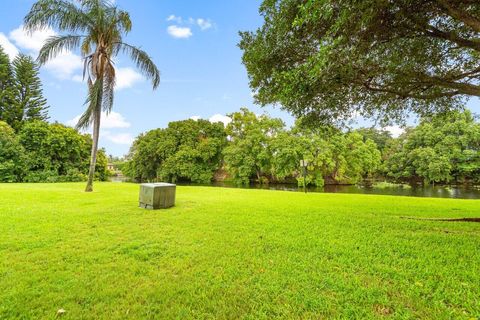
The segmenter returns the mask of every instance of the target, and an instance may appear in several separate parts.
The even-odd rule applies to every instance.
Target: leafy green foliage
[[[22,146],[15,135],[14,130],[6,123],[0,120],[0,182],[18,182],[22,180],[27,170],[27,164],[26,166],[27,159],[24,148]]]
[[[3,121],[11,125],[13,122],[10,110],[14,107],[15,92],[14,75],[10,61],[8,56],[0,44],[0,121]]]
[[[18,136],[20,144],[23,146],[26,157],[26,163],[28,170],[23,181],[34,182],[51,182],[74,181],[85,181],[88,168],[89,151],[92,141],[89,135],[81,135],[76,130],[57,123],[51,124],[37,120],[26,123],[23,127]],[[107,173],[107,160],[103,149],[99,154],[99,161],[97,165],[96,176],[98,180],[105,180],[108,178]]]
[[[388,121],[402,121],[407,114],[414,113],[424,116],[461,107],[460,102],[469,97],[480,96],[480,46],[478,40],[480,36],[480,2],[469,0],[414,1],[408,0],[385,1],[369,0],[358,1],[344,0],[264,0],[260,8],[265,23],[255,32],[242,32],[239,46],[243,51],[243,58],[257,102],[263,105],[278,104],[298,118],[302,117],[314,124],[320,122],[346,124],[353,114]]]
[[[419,126],[408,130],[398,141],[394,141],[386,151],[387,159],[385,163],[387,174],[397,180],[416,178],[421,179],[428,183],[435,182],[451,182],[480,181],[480,124],[476,122],[470,112],[456,112],[423,119]]]
[[[14,120],[14,129],[19,130],[23,122],[34,120],[48,120],[48,108],[46,100],[43,96],[41,81],[39,77],[39,67],[30,56],[20,54],[13,60],[13,67],[15,78],[15,103],[13,108],[15,113]]]
[[[369,139],[363,142],[363,137],[357,133],[344,133],[331,128],[308,129],[298,124],[291,130],[287,130],[283,122],[279,119],[273,119],[265,115],[257,116],[245,108],[240,111],[230,115],[232,122],[225,128],[230,139],[224,151],[224,159],[225,167],[235,182],[246,184],[253,180],[260,182],[270,181],[275,182],[294,179],[303,184],[302,168],[298,167],[300,160],[306,160],[309,164],[307,170],[306,183],[318,186],[323,186],[326,178],[331,183],[357,183],[364,177],[374,174],[380,165],[380,154],[375,143]]]
[[[84,162],[88,157],[88,143],[86,137],[79,135],[77,131],[71,128],[58,124],[50,124],[39,121],[34,121],[25,125],[19,135],[21,143],[25,147],[29,160],[29,166],[32,171],[51,171],[61,175],[65,175],[69,169],[75,168],[84,170],[86,163]]]
[[[417,128],[408,128],[405,134],[395,140],[387,131],[365,128],[345,132],[330,126],[309,127],[298,121],[293,128],[287,129],[282,121],[265,115],[259,116],[243,107],[239,112],[229,114],[232,120],[224,130],[220,124],[213,125],[203,120],[197,122],[189,120],[170,123],[167,129],[152,130],[138,137],[131,150],[130,161],[122,168],[124,174],[138,181],[148,181],[155,180],[208,182],[213,179],[215,172],[224,179],[240,184],[277,182],[322,186],[326,184],[353,184],[383,178],[405,182],[447,183],[480,182],[480,126],[470,112],[455,112],[423,119]],[[300,165],[300,160],[308,161],[305,180]]]
[[[43,96],[41,81],[39,77],[39,67],[31,57],[21,54],[17,55],[12,65],[0,45],[0,120],[6,122],[18,133],[25,122],[33,120],[48,120],[48,108],[46,100]]]
[[[111,173],[108,169],[108,160],[105,149],[104,150],[103,148],[98,150],[97,159],[95,169],[95,179],[99,181],[107,181],[111,174]],[[87,137],[89,148],[90,150],[91,148],[90,146],[92,142],[90,136]],[[70,175],[75,175],[75,171],[72,173],[68,174],[68,171],[67,174]],[[76,180],[71,180],[74,181]],[[80,180],[83,181],[85,180]]]
[[[226,141],[225,131],[221,123],[211,123],[205,120],[184,120],[186,121],[170,122],[167,129],[158,129],[150,131],[138,137],[131,149],[130,156],[131,160],[124,166],[124,173],[138,181],[153,180],[175,181],[182,180],[197,182],[211,182],[215,171],[219,168],[221,159],[221,152]]]
[[[253,176],[259,182],[264,182],[271,173],[272,148],[271,143],[283,129],[284,123],[279,119],[273,119],[265,115],[257,116],[246,108],[242,108],[240,112],[236,112],[229,115],[232,120],[226,127],[226,131],[230,141],[223,152],[224,156],[225,166],[234,181],[241,184],[248,184]]]
[[[382,129],[380,130],[373,128],[361,128],[354,130],[357,132],[362,135],[365,142],[369,139],[376,143],[376,146],[377,144],[379,150],[383,152],[388,142],[389,143],[392,139],[392,135],[387,131]]]
[[[276,176],[282,178],[293,176],[297,178],[299,184],[303,186],[304,180],[299,163],[301,159],[308,162],[305,183],[323,187],[326,178],[329,183],[340,184],[354,184],[359,182],[364,178],[373,176],[380,165],[381,156],[376,144],[370,139],[364,141],[362,136],[357,132],[343,133],[337,130],[315,130],[296,126],[290,131],[279,135],[275,142],[273,161]]]

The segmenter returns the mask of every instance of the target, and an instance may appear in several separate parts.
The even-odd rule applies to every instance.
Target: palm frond
[[[89,79],[88,82],[89,89],[87,98],[84,105],[87,105],[87,108],[80,118],[76,126],[77,129],[86,129],[92,124],[95,113],[101,106],[102,97],[103,89],[103,81],[97,78],[93,84],[91,79]]]
[[[72,2],[63,0],[38,0],[32,7],[30,11],[24,18],[24,28],[31,32],[42,29],[49,28],[64,30],[70,32],[85,31],[90,28],[94,28],[94,24],[88,13],[83,10]]]
[[[125,33],[129,33],[131,31],[132,25],[132,24],[129,13],[125,11],[120,11],[117,16],[117,21],[121,27],[122,27]]]
[[[114,90],[116,82],[116,74],[115,69],[112,62],[111,62],[106,65],[105,71],[103,89],[103,95],[102,108],[105,112],[109,113],[113,108],[114,96]]]
[[[80,47],[81,54],[85,57],[86,56],[91,52],[92,48],[93,40],[91,35],[89,33],[84,39]]]
[[[78,121],[78,122],[75,127],[77,130],[86,129],[91,125],[93,119],[93,115],[94,109],[90,107],[92,106],[90,105],[89,104],[87,108],[85,111],[81,116]]]
[[[114,54],[122,52],[130,56],[130,57],[136,65],[140,72],[146,77],[152,81],[153,89],[155,89],[159,86],[160,82],[160,71],[154,63],[146,52],[140,49],[125,43],[114,43]]]
[[[91,10],[95,10],[101,8],[106,8],[113,7],[115,2],[114,0],[79,0],[81,6],[87,8]]]
[[[78,47],[83,36],[77,35],[66,35],[64,36],[53,36],[47,39],[40,51],[37,60],[41,65],[56,57],[63,52],[69,51],[74,49]]]

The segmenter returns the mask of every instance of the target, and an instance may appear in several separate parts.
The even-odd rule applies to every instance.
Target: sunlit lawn
[[[388,317],[399,319],[468,319],[480,316],[480,223],[403,220],[404,216],[427,217],[480,217],[480,202],[472,200],[434,199],[341,194],[306,194],[289,192],[198,187],[178,187],[177,206],[170,210],[150,211],[137,208],[138,185],[105,183],[96,185],[95,194],[82,193],[83,184],[36,184],[0,185],[0,319],[52,319],[57,317],[57,310],[64,308],[63,319],[194,319],[270,319],[274,318],[361,319]]]

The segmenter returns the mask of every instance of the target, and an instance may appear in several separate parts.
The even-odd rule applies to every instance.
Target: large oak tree
[[[260,11],[264,18],[264,24],[256,32],[242,32],[239,46],[243,51],[243,61],[247,69],[257,102],[263,105],[276,103],[294,115],[318,121],[342,123],[354,114],[388,121],[401,120],[408,114],[413,113],[423,116],[461,107],[467,98],[480,96],[480,1],[476,0],[306,0],[263,0]]]

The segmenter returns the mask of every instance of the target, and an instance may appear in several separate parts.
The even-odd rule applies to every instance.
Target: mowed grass
[[[472,319],[480,316],[480,223],[411,220],[400,217],[480,217],[480,201],[341,194],[306,194],[289,192],[198,187],[177,187],[177,207],[168,210],[150,211],[137,208],[139,186],[132,184],[96,183],[96,192],[89,194],[82,192],[84,184],[0,184],[0,319],[218,319],[379,319]],[[65,309],[63,316],[56,316],[59,309]]]

